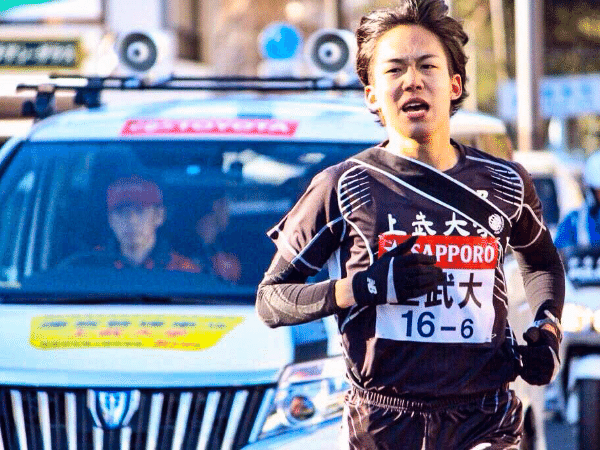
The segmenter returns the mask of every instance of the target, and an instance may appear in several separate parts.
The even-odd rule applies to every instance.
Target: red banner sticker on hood
[[[450,236],[437,235],[433,236],[420,236],[413,247],[412,252],[436,256],[437,261],[436,266],[447,269],[492,269],[496,267],[498,259],[498,245],[496,239],[492,237],[466,236]],[[381,234],[379,238],[379,257],[399,244],[407,240],[410,236],[405,236],[390,234]]]
[[[271,119],[222,118],[202,118],[198,119],[128,119],[121,130],[121,136],[141,136],[183,134],[207,134],[252,135],[275,136],[286,136],[290,137],[294,135],[298,125],[298,121]]]

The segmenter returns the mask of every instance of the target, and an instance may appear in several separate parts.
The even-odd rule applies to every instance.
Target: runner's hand
[[[401,304],[408,299],[424,295],[434,290],[443,279],[443,272],[441,268],[435,266],[436,260],[434,256],[412,253],[411,250],[417,239],[415,235],[383,255],[364,271],[359,272],[354,275],[352,282],[353,295],[357,304],[361,306],[366,305],[375,305],[388,303],[393,304]]]
[[[558,371],[560,365],[559,354],[559,348],[560,340],[558,336],[548,329],[532,326],[525,332],[523,336],[528,345],[519,347],[519,351],[522,359],[521,376],[527,383],[534,385],[545,385],[551,382],[555,377]]]

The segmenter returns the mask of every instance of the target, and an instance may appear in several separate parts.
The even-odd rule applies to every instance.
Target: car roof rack
[[[75,91],[74,105],[95,108],[101,106],[100,94],[104,90],[174,90],[172,91],[191,90],[220,91],[251,91],[266,92],[289,91],[362,91],[363,86],[357,79],[347,84],[343,84],[331,78],[325,77],[257,77],[235,76],[211,76],[201,77],[169,76],[153,80],[149,80],[137,77],[111,76],[100,77],[94,76],[70,75],[49,75],[49,82],[37,85],[21,84],[17,85],[17,92],[25,90],[36,90],[36,99],[24,102],[22,112],[23,116],[41,119],[49,116],[55,113],[54,96],[56,91]]]

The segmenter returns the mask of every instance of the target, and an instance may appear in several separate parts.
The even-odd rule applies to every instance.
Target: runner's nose
[[[423,87],[421,75],[415,66],[409,66],[403,76],[403,86],[405,90],[410,91],[420,90]]]

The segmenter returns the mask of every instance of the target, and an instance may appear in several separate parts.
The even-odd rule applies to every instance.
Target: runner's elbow
[[[271,328],[275,328],[284,325],[280,320],[269,300],[270,296],[271,298],[270,292],[272,289],[272,285],[268,285],[260,284],[258,287],[255,306],[256,308],[256,313],[260,320],[266,325]]]

